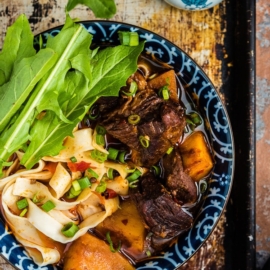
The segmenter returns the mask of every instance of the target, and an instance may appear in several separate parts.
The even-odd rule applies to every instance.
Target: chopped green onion
[[[119,152],[119,150],[111,147],[108,149],[109,154],[108,155],[108,159],[115,160],[116,160]]]
[[[201,124],[202,122],[200,116],[196,113],[191,113],[190,116],[192,121],[196,126]]]
[[[121,241],[119,241],[119,244],[117,249],[114,249],[112,241],[110,236],[110,232],[108,231],[106,234],[106,238],[109,244],[111,252],[116,253],[114,252],[118,252],[121,248]]]
[[[170,154],[173,150],[175,148],[171,147],[165,152],[168,154]]]
[[[77,162],[76,156],[75,158],[74,156],[70,158],[71,162],[75,163],[76,162]]]
[[[67,197],[67,198],[71,199],[76,197],[81,193],[81,189],[77,191],[75,190],[73,186],[72,186],[68,192]]]
[[[133,80],[130,84],[129,90],[128,92],[122,91],[126,96],[132,96],[137,92],[138,86],[136,82],[134,81]]]
[[[163,98],[164,100],[168,100],[170,95],[170,93],[167,85],[164,86],[160,88],[158,94],[159,92],[159,96]]]
[[[88,177],[84,176],[86,177],[80,178],[82,179],[77,180],[80,186],[81,190],[82,190],[91,186],[91,183]]]
[[[97,186],[95,191],[99,193],[102,193],[106,190],[107,186],[106,182],[104,181],[100,181],[99,185]]]
[[[105,139],[104,135],[98,134],[96,134],[96,143],[99,145],[104,146],[105,144]]]
[[[140,120],[140,116],[135,114],[133,114],[128,117],[128,122],[133,125],[134,125],[138,124]]]
[[[102,126],[98,125],[97,124],[96,129],[97,134],[101,135],[105,135],[106,133],[106,129]]]
[[[154,170],[155,175],[160,175],[161,171],[160,167],[156,166],[152,166],[152,167]]]
[[[135,168],[131,169],[127,169],[126,172],[128,173],[132,173],[137,169]]]
[[[90,108],[89,113],[89,119],[91,120],[95,120],[97,119],[99,115],[99,111],[96,105],[94,105]]]
[[[40,203],[43,199],[44,201],[45,197],[41,197],[39,196],[39,192],[38,192],[36,193],[35,193],[32,199],[33,203],[38,204],[36,203]]]
[[[149,138],[148,140],[145,136],[140,135],[142,136],[139,136],[139,140],[141,144],[144,148],[148,148],[150,144]]]
[[[20,217],[21,217],[25,216],[26,212],[27,214],[28,208],[24,208],[22,212],[20,213]]]
[[[203,194],[207,189],[207,182],[205,180],[201,180],[199,184],[199,189],[201,194]]]
[[[77,225],[72,222],[70,222],[64,226],[61,231],[64,236],[65,234],[65,236],[70,238],[72,237],[78,232],[79,228]]]
[[[55,208],[55,204],[51,201],[49,200],[40,207],[46,212],[48,212],[54,208]]]
[[[100,163],[104,163],[107,159],[107,154],[106,154],[102,152],[97,150],[97,149],[93,149],[95,150],[92,150],[90,154],[93,159]]]
[[[16,202],[18,209],[22,210],[23,209],[27,207],[28,206],[28,202],[26,198],[24,198]]]
[[[112,180],[113,178],[114,180],[114,169],[110,168],[109,169],[107,173],[108,177],[108,178]]]
[[[78,181],[77,180],[73,180],[75,181],[72,181],[72,186],[76,192],[81,191],[81,187]]]
[[[119,156],[118,154],[118,158],[121,163],[125,163],[125,158],[126,152],[124,151],[120,151]]]
[[[132,182],[138,179],[142,174],[142,172],[137,169],[131,174],[131,175],[127,177],[127,180],[130,182]]]
[[[130,46],[138,46],[139,42],[139,36],[137,32],[130,32],[122,31],[118,31],[118,33],[121,45]]]
[[[151,256],[151,252],[148,250],[147,249],[146,254],[149,258]]]
[[[97,179],[99,176],[95,171],[90,168],[87,170],[90,174],[90,178],[91,176]]]
[[[129,188],[137,188],[137,184],[139,181],[140,180],[136,180],[129,183]]]

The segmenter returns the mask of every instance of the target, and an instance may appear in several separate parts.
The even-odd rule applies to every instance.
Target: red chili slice
[[[68,166],[71,171],[74,172],[80,171],[82,172],[86,170],[90,167],[90,163],[89,163],[82,161],[77,163],[69,162],[67,164]]]
[[[114,190],[107,188],[105,192],[103,194],[106,200],[107,199],[111,199],[117,197],[118,195]]]

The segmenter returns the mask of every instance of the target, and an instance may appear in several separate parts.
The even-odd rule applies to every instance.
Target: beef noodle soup
[[[136,263],[159,254],[175,243],[182,233],[190,229],[200,205],[201,197],[207,186],[207,182],[214,164],[210,141],[205,123],[202,115],[178,79],[172,68],[145,55],[141,55],[138,62],[138,70],[127,81],[127,85],[121,89],[118,97],[105,97],[98,99],[73,133],[74,137],[66,137],[64,144],[65,148],[55,157],[46,156],[31,170],[25,170],[19,163],[22,153],[18,152],[13,158],[14,164],[5,171],[5,178],[11,180],[4,189],[2,197],[3,205],[3,215],[18,241],[24,245],[29,254],[39,265],[54,264],[66,269],[133,269]],[[28,224],[27,219],[36,227]]]

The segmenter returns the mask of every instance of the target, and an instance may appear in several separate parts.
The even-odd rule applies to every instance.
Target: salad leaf
[[[27,17],[23,14],[18,17],[18,18],[12,26],[8,28],[6,36],[4,41],[3,48],[0,54],[0,86],[9,80],[13,67],[15,61],[19,61],[26,57],[30,57],[35,55],[37,53],[33,47],[33,36]]]
[[[72,59],[76,58],[77,51],[85,55],[85,58],[90,60],[90,54],[89,50],[92,37],[82,26],[73,22],[71,18],[67,15],[66,24],[57,36],[48,40],[47,47],[55,51],[57,56],[55,64],[38,83],[18,117],[9,129],[4,132],[0,137],[0,174],[2,169],[1,164],[5,163],[10,155],[19,149],[26,142],[31,139],[30,136],[29,131],[35,117],[38,113],[37,109],[39,105],[44,103],[46,98],[48,98],[47,92],[53,91],[56,93],[66,89],[62,87],[65,83],[66,74],[72,67]],[[83,68],[86,77],[90,78],[90,62],[87,66],[84,62]],[[59,110],[53,112],[58,113],[58,117],[60,117]],[[54,108],[54,106],[45,109],[49,110]]]
[[[1,104],[0,117],[0,130],[4,129],[8,123],[10,119],[17,111],[25,101],[37,83],[48,71],[55,63],[57,57],[54,51],[50,49],[45,49],[40,51],[35,55],[31,57],[24,58],[20,61],[16,61],[14,65],[13,71],[11,77],[9,81],[0,87],[0,100]]]
[[[94,15],[98,18],[104,18],[108,19],[114,16],[116,12],[116,6],[114,0],[69,0],[66,8],[68,12],[69,11],[73,9],[73,8],[79,4],[80,4],[84,5],[88,7],[93,11]]]
[[[45,116],[41,120],[36,122],[32,129],[31,138],[31,142],[21,161],[26,168],[31,168],[38,160],[44,156],[58,154],[62,147],[62,142],[66,136],[72,136],[73,129],[84,116],[94,102],[101,96],[117,96],[121,87],[125,85],[128,77],[137,70],[137,60],[144,46],[142,42],[139,46],[133,47],[119,45],[119,46],[106,48],[95,53],[92,60],[92,80],[90,84],[88,79],[82,76],[82,72],[69,72],[66,83],[66,89],[65,96],[59,96],[60,100],[59,102],[66,117],[72,122],[71,124],[58,121],[52,114],[47,112]]]

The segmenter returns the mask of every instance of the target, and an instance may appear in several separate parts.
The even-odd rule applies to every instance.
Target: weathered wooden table
[[[224,16],[226,13],[226,5],[225,1],[213,8],[208,10],[197,12],[179,10],[170,6],[162,0],[116,0],[117,6],[117,14],[111,20],[121,21],[126,22],[140,26],[159,34],[171,41],[180,47],[192,57],[203,69],[210,78],[220,94],[224,103],[228,102],[223,96],[222,88],[224,81],[224,74],[222,71],[223,58],[228,56],[224,45],[225,41],[225,34],[228,29]],[[49,28],[64,24],[65,14],[64,9],[66,4],[66,0],[2,0],[0,3],[0,47],[1,49],[7,26],[12,24],[20,13],[25,13],[30,20],[33,33],[37,34]],[[216,228],[206,242],[200,249],[181,269],[225,269],[225,255],[224,242],[225,228],[227,225],[226,215],[223,214]],[[71,12],[72,17],[77,17],[83,20],[95,19],[92,12],[84,7],[79,6]],[[9,265],[0,257],[0,269],[15,269]],[[227,63],[228,67],[233,63]]]

